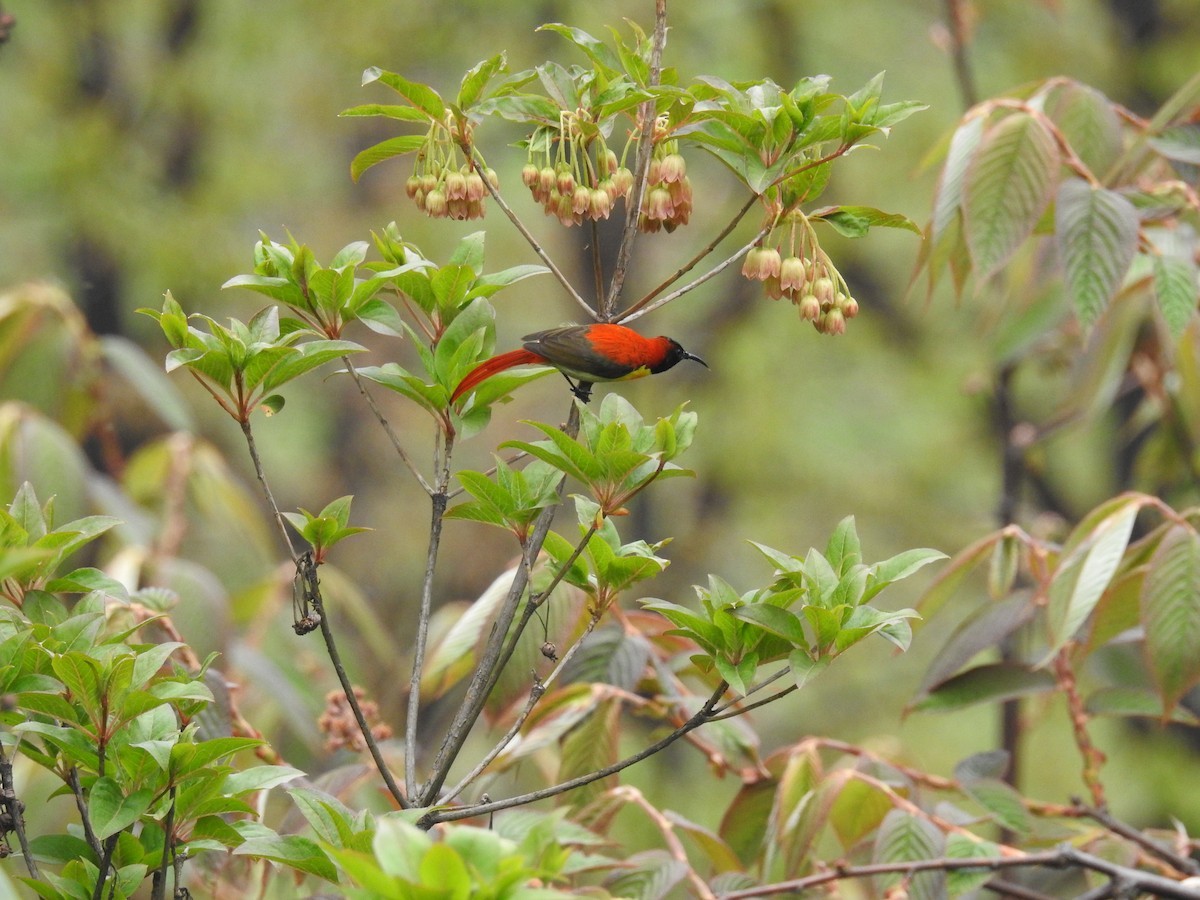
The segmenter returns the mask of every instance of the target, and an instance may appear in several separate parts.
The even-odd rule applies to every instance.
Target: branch
[[[967,18],[969,14],[964,0],[946,0],[947,19],[955,76],[965,110],[977,104],[978,95],[967,54]]]
[[[417,733],[420,702],[420,690],[432,608],[433,581],[440,541],[448,499],[447,490],[450,477],[450,459],[453,449],[453,432],[448,429],[443,432],[445,442],[435,491],[431,495],[431,517],[430,532],[414,646],[412,671],[410,679],[405,740],[405,769],[406,785],[411,796],[419,792],[416,777]]]
[[[609,321],[622,291],[638,229],[638,220],[652,155],[654,130],[656,125],[655,102],[649,99],[638,108],[641,121],[632,191],[627,200],[626,217],[608,294],[601,300],[600,319]],[[666,0],[655,0],[655,21],[649,65],[648,87],[652,88],[660,84],[662,57],[666,39]]]
[[[760,198],[759,194],[752,194],[743,206],[734,216],[722,231],[690,260],[646,295],[629,307],[616,317],[615,321],[622,322],[651,302],[672,284],[692,269],[715,249],[734,229]]]
[[[297,576],[304,584],[304,599],[313,605],[328,655],[363,738],[385,784],[398,805],[406,809],[410,804],[392,775],[358,701],[351,682],[340,657],[321,594],[310,554],[298,555],[281,513],[271,491],[255,443],[248,418],[239,421],[243,431],[256,473],[296,567]]]
[[[23,815],[24,805],[16,796],[13,777],[13,766],[4,751],[3,744],[0,741],[0,803],[6,811],[9,829],[16,832],[19,844],[29,873],[35,879],[40,879],[40,875],[33,857],[25,830]]]
[[[613,775],[659,752],[697,728],[709,721],[713,709],[729,686],[723,681],[696,714],[659,741],[624,759],[598,770],[555,785],[513,797],[461,808],[433,810],[418,820],[418,826],[426,829],[441,822],[459,820],[488,814],[496,811],[523,805],[564,793]]]
[[[1054,661],[1054,671],[1059,690],[1065,694],[1074,737],[1084,764],[1081,776],[1090,793],[1095,807],[1102,809],[1106,807],[1104,786],[1100,779],[1100,770],[1105,760],[1104,754],[1094,745],[1087,730],[1088,717],[1069,659],[1069,645],[1058,652]]]
[[[598,314],[583,298],[574,287],[566,276],[553,261],[538,241],[487,178],[484,177],[484,185],[492,197],[514,226],[571,297],[586,313],[590,319],[595,320]],[[464,150],[474,166],[478,164],[473,146],[465,146]]]
[[[1115,818],[1104,808],[1089,807],[1076,800],[1073,811],[1077,815],[1091,819],[1115,834],[1137,845],[1148,853],[1161,859],[1180,872],[1190,875],[1200,875],[1200,865],[1194,860],[1179,854],[1127,824]]]
[[[92,827],[87,811],[87,806],[80,781],[77,767],[71,766],[68,771],[66,780],[72,791],[80,817],[85,839],[98,859],[103,853],[102,846]]]
[[[1131,887],[1156,896],[1200,900],[1200,890],[1167,878],[1117,864],[1063,844],[1056,850],[999,858],[943,858],[852,866],[840,865],[832,870],[801,878],[723,894],[720,900],[739,900],[788,892],[796,892],[845,879],[899,873],[910,875],[926,871],[947,871],[982,869],[996,871],[1018,867],[1040,866],[1060,869],[1074,867],[1098,872]]]
[[[740,259],[754,247],[770,230],[769,224],[758,232],[752,240],[726,259],[707,272],[680,288],[635,311],[627,310],[619,319],[624,322],[632,321],[665,305],[700,286]]]
[[[401,444],[397,435],[384,416],[348,356],[343,356],[342,360],[364,398],[379,422],[402,461],[414,476],[426,493],[432,496],[434,492]]]
[[[522,554],[522,564],[515,572],[513,582],[492,626],[488,641],[472,675],[462,702],[448,728],[432,767],[430,778],[421,792],[418,805],[430,805],[441,789],[452,765],[478,717],[508,658],[504,651],[505,640],[527,586],[532,563],[540,552],[557,506],[546,507],[539,515]],[[580,418],[578,405],[573,403],[564,430],[572,438],[578,433]],[[560,497],[565,483],[565,475],[559,486]]]

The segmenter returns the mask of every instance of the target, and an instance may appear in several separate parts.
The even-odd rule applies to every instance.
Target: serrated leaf
[[[440,96],[430,86],[417,82],[410,81],[395,73],[371,67],[363,71],[362,86],[378,81],[388,86],[424,112],[431,118],[440,120],[445,113],[445,105]]]
[[[966,238],[971,257],[980,279],[986,279],[1001,269],[1031,233],[1052,198],[1058,178],[1059,151],[1047,126],[1036,116],[1022,113],[1009,116],[984,135],[966,174],[963,207]]]
[[[844,784],[830,806],[829,821],[844,849],[849,851],[860,841],[878,827],[893,806],[892,798],[877,785],[859,778],[850,777]]]
[[[933,859],[942,855],[944,837],[932,823],[896,808],[888,813],[881,826],[875,843],[872,861],[879,863],[902,863]],[[884,892],[904,881],[907,887],[907,897],[925,900],[941,900],[945,895],[945,872],[932,871],[908,875],[898,872],[877,876],[877,882]]]
[[[1179,338],[1196,312],[1198,296],[1198,270],[1194,261],[1176,256],[1156,255],[1153,259],[1153,281],[1155,297],[1164,321],[1173,338]]]
[[[1055,208],[1055,236],[1064,267],[1067,290],[1079,318],[1088,326],[1097,320],[1118,290],[1133,258],[1138,238],[1138,218],[1133,205],[1121,195],[1104,187],[1090,185],[1082,179],[1068,179],[1059,186]]]
[[[1184,694],[1200,681],[1200,579],[1200,536],[1186,526],[1176,525],[1165,536],[1151,559],[1142,594],[1142,622],[1146,632],[1145,647],[1147,662],[1162,699],[1164,711],[1172,710]]]
[[[1121,506],[1086,533],[1084,540],[1060,565],[1050,585],[1047,612],[1049,639],[1048,660],[1075,636],[1109,586],[1123,558],[1141,502],[1130,501]]]

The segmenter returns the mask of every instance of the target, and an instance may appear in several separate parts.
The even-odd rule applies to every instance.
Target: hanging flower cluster
[[[802,319],[811,321],[818,332],[834,335],[845,333],[847,320],[858,316],[859,304],[851,295],[847,284],[826,253],[820,248],[810,223],[801,210],[797,209],[786,214],[781,222],[760,244],[749,251],[743,263],[742,276],[762,282],[768,298],[777,300],[786,297],[796,306]]]
[[[638,226],[641,231],[651,233],[664,230],[671,234],[678,226],[688,224],[692,207],[693,194],[691,184],[686,172],[686,161],[678,152],[676,140],[656,141],[647,176],[647,183],[639,211]]]
[[[530,158],[522,170],[522,181],[547,215],[556,217],[565,226],[579,224],[586,219],[597,221],[609,218],[617,200],[627,195],[633,186],[633,173],[619,162],[615,152],[606,146],[602,135],[593,127],[587,128],[576,115],[563,113],[558,130],[543,130],[539,139],[530,143]]]
[[[482,218],[485,213],[484,202],[488,192],[484,179],[494,188],[499,188],[499,180],[495,170],[489,167],[481,171],[465,161],[459,163],[460,152],[451,132],[452,120],[433,123],[417,156],[414,171],[405,184],[406,195],[429,217],[462,220]]]

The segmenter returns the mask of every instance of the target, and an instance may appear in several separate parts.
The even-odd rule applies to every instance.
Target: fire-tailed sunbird
[[[576,395],[586,402],[591,393],[580,388],[579,383],[607,382],[633,379],[666,371],[686,358],[708,366],[700,357],[685,351],[679,343],[665,336],[647,338],[623,325],[602,323],[589,325],[567,326],[534,333],[523,337],[523,348],[494,356],[472,369],[455,389],[450,399],[453,403],[484,380],[500,372],[519,365],[549,365],[559,370],[567,379]]]

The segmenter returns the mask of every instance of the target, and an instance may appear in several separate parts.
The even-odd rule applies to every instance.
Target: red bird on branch
[[[494,356],[471,370],[455,389],[450,398],[453,403],[484,380],[507,369],[521,365],[549,365],[559,370],[567,379],[574,393],[586,403],[591,392],[582,388],[581,383],[607,382],[634,379],[668,370],[686,358],[708,366],[702,359],[684,350],[676,340],[663,336],[647,338],[621,324],[602,324],[562,327],[528,335],[523,338],[523,348]]]

